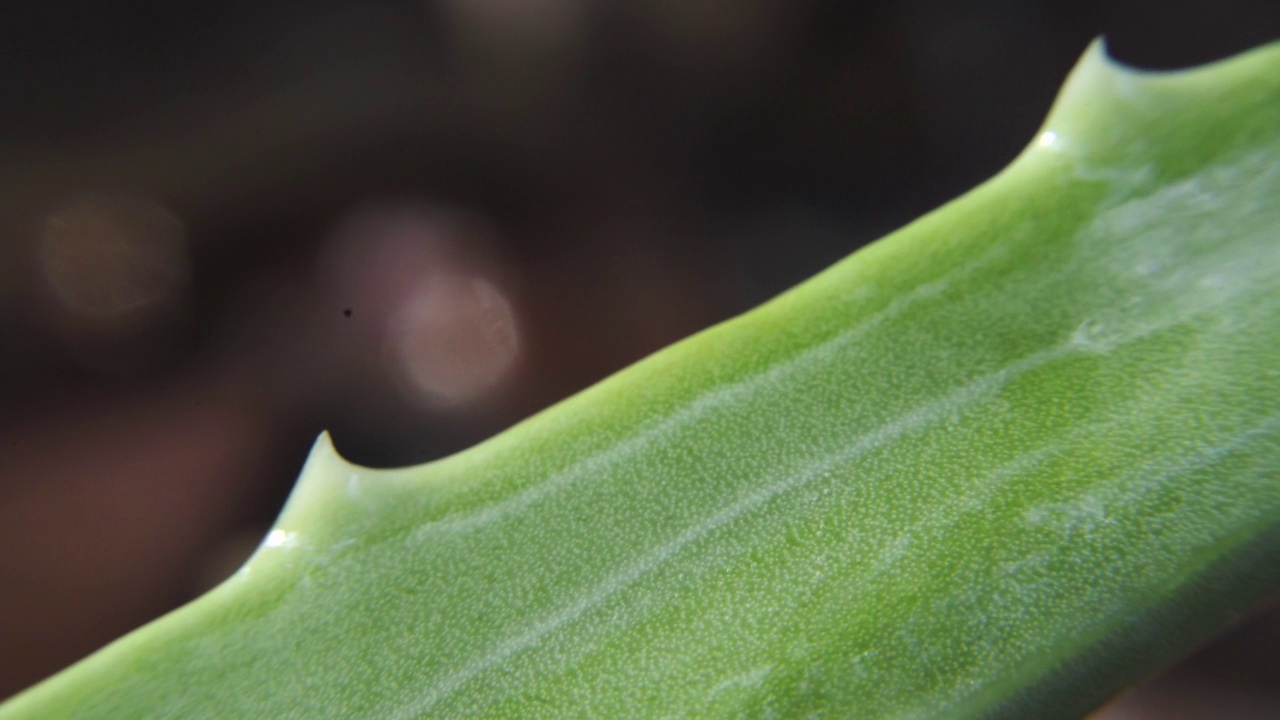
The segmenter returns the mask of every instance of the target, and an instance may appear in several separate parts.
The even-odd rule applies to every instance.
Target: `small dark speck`
[[[352,309],[348,307],[349,308],[344,308],[342,312],[344,317],[348,318],[352,317]]]

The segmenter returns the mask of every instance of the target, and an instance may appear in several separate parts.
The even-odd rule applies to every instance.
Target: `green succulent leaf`
[[[278,524],[243,570],[208,595],[125,638],[0,707],[3,720],[62,718],[1074,718],[1209,635],[1280,585],[1280,83],[1280,43],[1197,70],[1155,74],[1119,68],[1095,44],[1071,76],[1042,132],[1013,164],[989,182],[761,307],[660,352],[470,451],[424,466],[386,472],[352,466],[321,437]]]

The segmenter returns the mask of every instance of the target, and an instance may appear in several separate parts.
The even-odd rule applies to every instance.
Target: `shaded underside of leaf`
[[[252,560],[226,584],[0,707],[0,718],[102,717],[511,718],[634,717],[1073,718],[1209,634],[1280,585],[1280,47],[1280,44],[1204,68],[1160,75],[1117,68],[1096,45],[1073,72],[1041,134],[1014,164],[989,182],[754,311],[669,348],[472,450],[422,467],[382,472],[349,465],[321,438],[278,525]]]

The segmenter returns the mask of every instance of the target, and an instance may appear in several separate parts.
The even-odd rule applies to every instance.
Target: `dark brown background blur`
[[[1093,37],[1106,32],[1113,55],[1140,66],[1162,68],[1201,63],[1280,37],[1277,0],[844,3],[809,0],[430,0],[376,4],[351,0],[237,0],[225,3],[13,3],[0,21],[0,697],[10,694],[218,582],[252,550],[278,510],[316,433],[327,427],[349,459],[376,466],[417,463],[463,448],[676,339],[744,310],[994,174],[1032,137],[1064,76]],[[1107,710],[1107,718],[1280,718],[1280,614],[1261,614],[1190,664]]]

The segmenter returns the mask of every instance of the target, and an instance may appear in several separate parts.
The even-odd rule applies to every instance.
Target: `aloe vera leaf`
[[[1199,641],[1280,585],[1280,182],[1280,43],[1197,70],[1155,75],[1118,68],[1095,43],[1072,74],[1039,137],[996,178],[754,311],[666,349],[474,449],[425,466],[384,472],[352,466],[321,437],[279,521],[255,556],[224,585],[0,706],[0,718],[836,717],[859,718],[1073,718]]]

